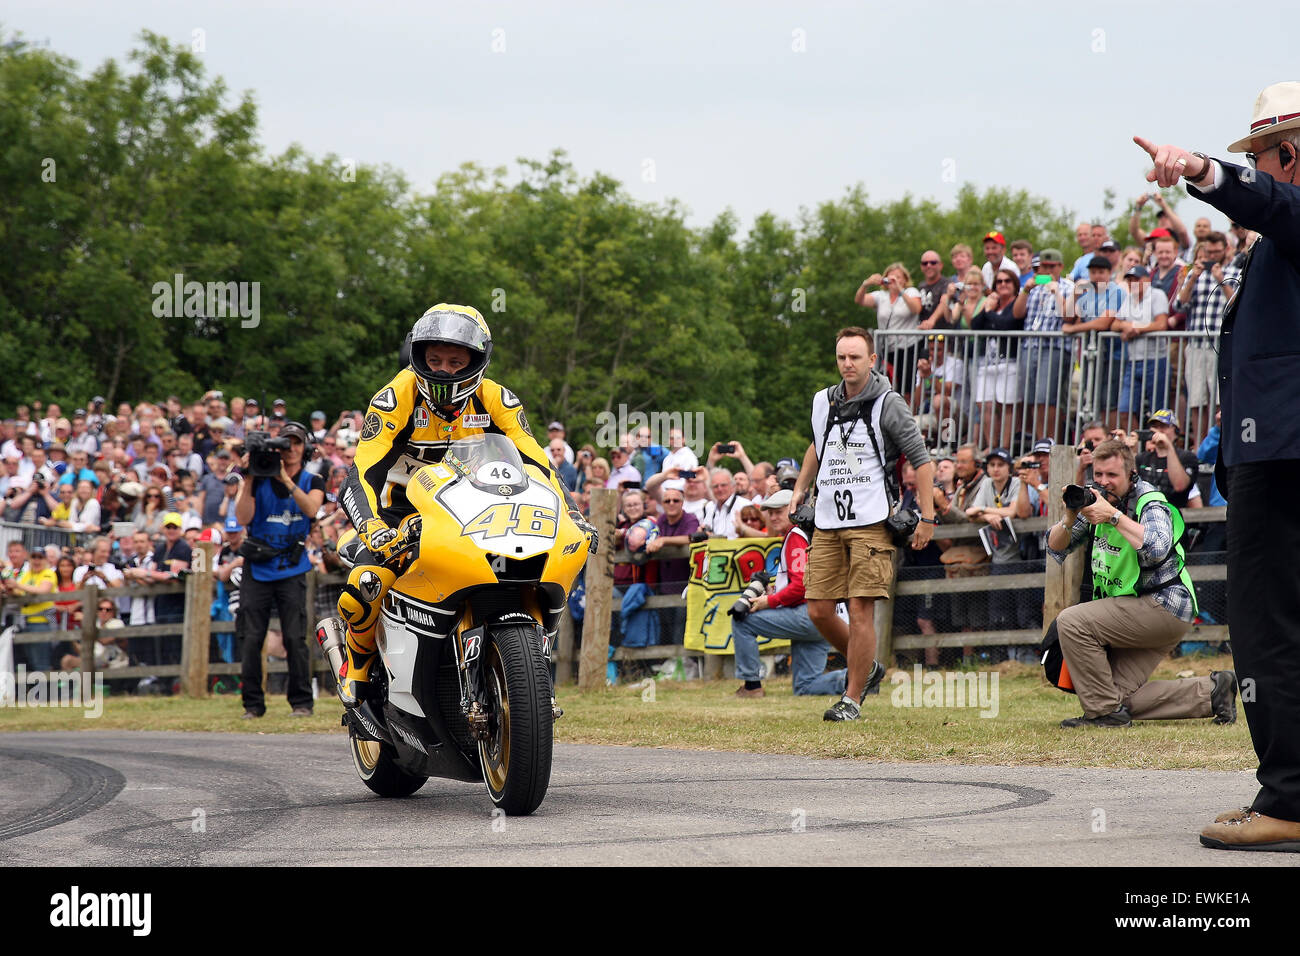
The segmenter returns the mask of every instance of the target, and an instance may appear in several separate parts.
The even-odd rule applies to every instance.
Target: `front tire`
[[[544,799],[549,783],[552,758],[554,718],[551,703],[552,693],[548,661],[542,656],[540,639],[535,626],[507,626],[492,631],[485,648],[484,673],[491,711],[491,738],[478,744],[483,777],[492,801],[509,815],[526,815],[532,813]]]
[[[419,790],[428,778],[412,774],[397,766],[395,752],[390,744],[358,738],[352,730],[350,736],[350,747],[355,769],[365,785],[379,796],[389,798],[407,797]]]

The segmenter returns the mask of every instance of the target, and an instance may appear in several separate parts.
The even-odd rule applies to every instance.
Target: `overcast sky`
[[[699,226],[730,206],[745,226],[764,209],[788,218],[861,182],[875,201],[911,194],[946,202],[962,182],[1029,189],[1084,217],[1100,213],[1106,186],[1129,199],[1145,191],[1143,153],[1130,142],[1135,133],[1215,154],[1246,132],[1258,90],[1276,81],[1300,79],[1294,48],[1296,12],[1273,0],[1242,6],[1200,2],[1074,4],[1069,12],[1045,3],[650,2],[411,2],[407,0],[223,0],[6,0],[0,24],[78,61],[85,73],[108,58],[123,59],[144,27],[187,44],[202,29],[209,73],[223,75],[232,91],[253,90],[263,144],[273,154],[295,141],[317,156],[329,153],[402,169],[415,189],[428,191],[439,174],[469,160],[493,167],[564,148],[581,173],[607,172],[639,200],[679,199]],[[1179,208],[1188,221],[1205,211],[1221,229],[1223,216],[1186,197]]]

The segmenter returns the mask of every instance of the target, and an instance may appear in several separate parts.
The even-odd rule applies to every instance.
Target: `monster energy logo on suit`
[[[1184,530],[1184,520],[1178,508],[1170,504],[1160,491],[1151,491],[1141,496],[1136,503],[1135,513],[1139,518],[1147,505],[1154,504],[1167,508],[1171,516],[1174,547],[1178,560],[1177,573],[1168,580],[1153,583],[1139,592],[1138,586],[1141,570],[1137,551],[1116,526],[1108,523],[1095,525],[1092,552],[1093,600],[1155,592],[1177,580],[1186,587],[1196,608],[1195,592],[1185,565],[1184,552],[1179,542]]]

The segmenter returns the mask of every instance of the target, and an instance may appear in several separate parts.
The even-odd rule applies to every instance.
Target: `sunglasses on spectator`
[[[920,265],[941,265],[941,260],[922,260]]]
[[[663,504],[674,503],[680,503],[684,501],[684,499],[680,497],[670,498],[662,498]]]
[[[112,612],[116,609],[111,605],[104,605],[98,607],[98,612]]]
[[[995,281],[995,285],[1015,285],[1015,283],[1008,279],[999,279]]]

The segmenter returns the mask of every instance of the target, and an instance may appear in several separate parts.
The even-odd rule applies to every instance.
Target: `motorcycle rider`
[[[409,363],[370,400],[354,461],[339,497],[356,530],[356,536],[339,541],[339,553],[354,564],[336,607],[346,629],[344,662],[339,674],[338,693],[345,706],[357,706],[375,656],[376,631],[383,599],[403,569],[389,564],[403,544],[410,522],[419,518],[406,496],[406,486],[412,475],[425,465],[441,461],[451,442],[486,433],[502,434],[513,442],[525,463],[536,466],[567,505],[570,517],[584,532],[594,535],[550,465],[548,456],[534,438],[519,399],[508,389],[484,377],[492,351],[491,333],[482,315],[473,307],[443,303],[433,306],[416,321],[409,336]]]

